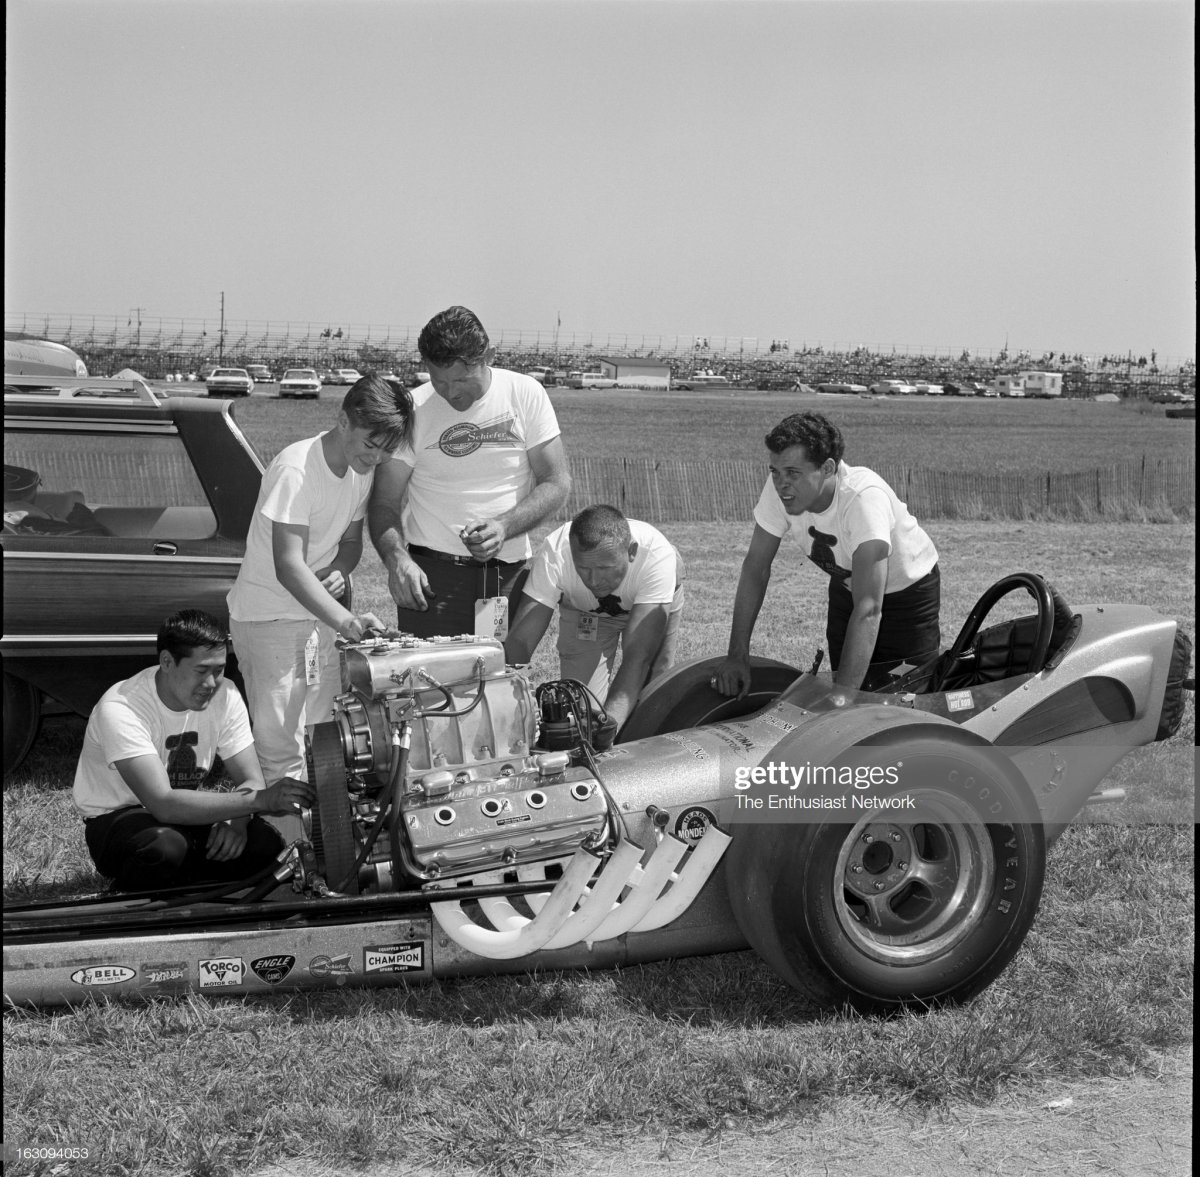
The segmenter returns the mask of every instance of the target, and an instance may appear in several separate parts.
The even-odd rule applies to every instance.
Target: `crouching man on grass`
[[[158,663],[109,688],[90,715],[73,786],[74,803],[85,820],[85,840],[98,872],[114,880],[116,890],[152,890],[197,883],[231,882],[246,878],[270,864],[284,847],[281,835],[260,814],[286,815],[313,804],[313,789],[306,781],[284,778],[266,786],[254,747],[246,708],[236,688],[224,678],[229,637],[212,616],[198,610],[183,610],[166,619],[157,635]],[[220,756],[235,790],[221,793],[202,789],[216,754]]]

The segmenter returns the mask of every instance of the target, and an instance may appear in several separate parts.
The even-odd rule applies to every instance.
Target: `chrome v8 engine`
[[[505,666],[503,646],[496,640],[468,636],[421,639],[402,635],[342,647],[342,692],[336,699],[333,721],[310,729],[310,772],[318,793],[310,834],[327,884],[339,891],[390,890],[448,876],[465,876],[570,854],[582,843],[600,845],[608,832],[608,808],[603,790],[589,768],[572,764],[569,752],[538,748],[539,721],[533,693],[523,675]]]

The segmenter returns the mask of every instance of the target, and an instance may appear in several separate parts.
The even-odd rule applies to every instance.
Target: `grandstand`
[[[793,348],[788,340],[702,335],[676,336],[504,329],[493,333],[497,364],[519,370],[542,364],[558,368],[595,368],[603,355],[641,356],[667,361],[676,380],[702,368],[724,376],[740,386],[769,389],[839,380],[868,384],[889,376],[940,383],[949,380],[982,380],[1031,368],[1050,368],[1064,373],[1064,395],[1077,397],[1106,392],[1141,398],[1166,385],[1195,392],[1195,359],[1124,354],[1089,356],[1057,352],[1046,353],[921,345],[804,342]],[[114,316],[5,312],[5,330],[63,342],[78,352],[95,374],[113,373],[129,366],[153,380],[177,371],[194,372],[206,363],[326,368],[342,366],[412,377],[420,365],[415,345],[421,328],[278,321],[224,321],[148,317],[139,310],[137,318]]]

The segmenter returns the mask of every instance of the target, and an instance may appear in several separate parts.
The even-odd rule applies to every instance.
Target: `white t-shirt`
[[[789,530],[797,537],[807,557],[849,590],[853,554],[863,542],[879,539],[888,544],[888,595],[909,587],[930,572],[939,559],[934,544],[885,481],[868,467],[850,467],[839,461],[834,498],[827,510],[788,515],[769,477],[754,511],[754,521],[769,533],[782,538]]]
[[[629,524],[632,539],[638,546],[636,554],[614,595],[618,597],[622,609],[628,612],[637,604],[672,604],[682,573],[676,550],[655,527],[631,518]],[[534,560],[523,591],[537,601],[552,608],[562,604],[584,612],[595,612],[598,607],[598,597],[582,583],[571,557],[568,522],[545,537]]]
[[[462,557],[469,554],[459,534],[467,521],[498,517],[526,497],[537,483],[528,459],[528,451],[560,435],[557,419],[544,387],[532,377],[493,367],[488,392],[465,411],[457,411],[426,383],[413,392],[414,411],[411,440],[397,450],[393,458],[412,467],[401,521],[408,542]],[[528,533],[507,539],[498,554],[499,560],[514,562],[527,559],[532,551]]]
[[[352,522],[363,519],[375,472],[360,475],[350,468],[340,478],[330,469],[321,445],[323,434],[288,445],[272,461],[264,474],[247,540],[246,554],[236,581],[227,598],[231,617],[238,621],[307,620],[313,615],[280,584],[275,571],[271,532],[275,522],[308,526],[305,564],[314,571],[330,564],[336,555],[341,538]]]
[[[157,756],[166,769],[173,788],[196,789],[211,768],[215,753],[226,759],[253,745],[247,710],[235,686],[223,680],[205,710],[172,711],[162,702],[155,687],[156,667],[149,667],[107,689],[90,715],[74,780],[73,795],[76,808],[86,817],[99,816],[122,807],[142,804],[114,766],[117,761],[145,755]]]

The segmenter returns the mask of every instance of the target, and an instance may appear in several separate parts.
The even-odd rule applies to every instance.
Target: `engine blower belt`
[[[312,726],[307,743],[307,754],[309,778],[317,794],[312,812],[312,843],[318,861],[331,888],[339,888],[348,875],[353,875],[342,889],[344,894],[359,895],[359,883],[354,869],[357,853],[347,789],[348,774],[337,724],[331,721]]]

